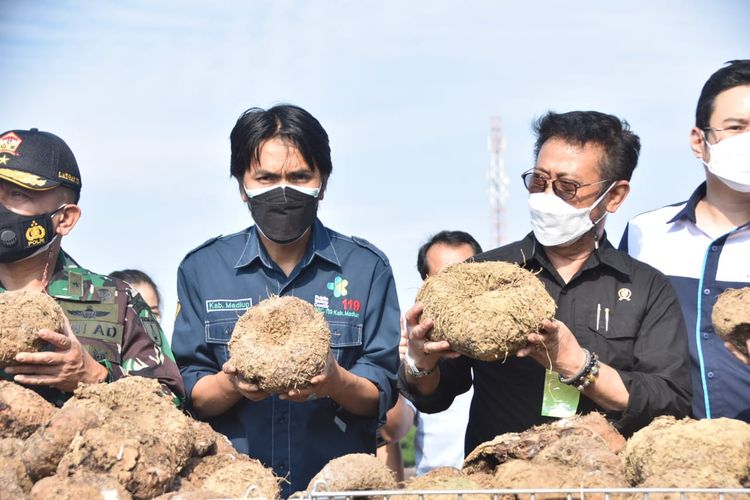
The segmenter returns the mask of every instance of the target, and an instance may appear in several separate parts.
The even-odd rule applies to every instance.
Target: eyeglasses
[[[711,131],[715,133],[725,133],[722,135],[729,136],[733,136],[742,134],[750,130],[750,126],[747,124],[736,124],[723,128],[705,127],[700,130],[707,131]]]
[[[608,179],[585,184],[580,184],[574,181],[566,179],[555,179],[554,181],[531,170],[521,174],[522,179],[527,190],[531,193],[540,193],[546,191],[548,183],[552,182],[552,187],[554,194],[566,201],[573,199],[580,188],[593,185],[605,183],[611,181]]]

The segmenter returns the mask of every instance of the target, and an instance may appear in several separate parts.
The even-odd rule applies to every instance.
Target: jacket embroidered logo
[[[347,291],[348,281],[340,276],[337,276],[333,282],[327,282],[327,288],[333,291],[334,297],[337,298],[347,295]]]

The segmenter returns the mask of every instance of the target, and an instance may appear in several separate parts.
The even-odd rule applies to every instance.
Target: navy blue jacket
[[[394,279],[387,258],[367,241],[354,237],[347,237],[328,229],[317,219],[305,255],[288,278],[271,259],[261,244],[255,226],[235,234],[212,239],[188,254],[178,269],[178,289],[179,307],[173,334],[174,353],[185,383],[187,409],[191,408],[191,392],[201,377],[219,372],[228,358],[228,343],[237,320],[247,308],[272,295],[292,295],[308,301],[323,313],[331,329],[331,348],[339,364],[352,373],[372,381],[379,388],[379,416],[369,418],[352,415],[327,398],[297,404],[274,396],[258,402],[243,399],[225,413],[207,421],[219,432],[227,436],[238,450],[260,460],[290,482],[281,484],[283,497],[305,488],[309,481],[330,459],[349,453],[375,453],[375,429],[397,397],[395,386],[398,363],[399,311]]]

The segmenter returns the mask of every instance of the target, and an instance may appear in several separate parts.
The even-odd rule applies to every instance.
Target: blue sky
[[[378,245],[391,259],[402,306],[410,305],[420,283],[415,267],[416,251],[425,238],[444,228],[470,231],[486,249],[492,247],[486,177],[489,116],[501,115],[506,141],[505,161],[511,182],[507,214],[508,240],[520,239],[530,228],[520,173],[533,166],[531,121],[548,110],[594,109],[626,118],[644,143],[630,198],[608,222],[609,234],[616,244],[628,218],[638,213],[686,198],[703,177],[702,166],[691,154],[687,142],[697,98],[704,80],[727,60],[750,57],[750,2],[743,0],[709,2],[632,0],[627,2],[373,1],[257,1],[237,2],[159,1],[0,1],[0,44],[3,62],[1,129],[40,127],[64,137],[77,155],[84,183],[81,222],[63,246],[84,265],[101,273],[124,267],[140,267],[155,278],[165,299],[165,329],[171,332],[175,301],[176,268],[186,252],[211,236],[236,232],[252,222],[229,175],[229,133],[238,115],[249,107],[291,102],[310,110],[321,122],[330,135],[335,169],[319,214],[324,223],[343,233],[361,236]]]

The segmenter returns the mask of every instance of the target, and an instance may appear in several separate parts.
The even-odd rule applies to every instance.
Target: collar
[[[53,282],[59,273],[70,268],[76,268],[80,267],[76,261],[68,254],[64,250],[60,249],[54,268],[51,272],[48,273],[47,285],[46,290],[49,290],[49,284]],[[0,292],[4,292],[7,291],[0,281]]]
[[[331,241],[328,231],[317,217],[312,227],[312,236],[309,241],[308,245],[302,260],[305,266],[309,265],[313,258],[317,256],[330,262],[340,268],[341,265]],[[265,267],[273,268],[273,264],[265,249],[261,243],[259,233],[257,226],[253,225],[247,231],[247,238],[246,243],[234,267],[237,268],[246,267],[258,259]]]
[[[696,223],[696,217],[695,212],[698,202],[706,196],[706,183],[705,181],[699,185],[684,204],[684,206],[677,214],[667,221],[668,224],[671,224],[682,218],[686,218],[694,224]]]
[[[666,222],[669,224],[673,223],[681,219],[685,218],[694,224],[696,224],[696,217],[695,212],[698,202],[706,196],[706,183],[704,180],[691,195],[689,199],[684,204],[685,206],[674,216]],[[739,226],[734,230],[729,233],[749,227],[750,227],[750,220],[748,222]]]
[[[66,270],[72,268],[80,268],[80,266],[71,256],[61,249],[58,257],[58,261],[55,267],[55,274],[63,270]]]
[[[624,275],[630,275],[632,271],[631,266],[626,253],[618,250],[609,242],[605,231],[602,238],[599,243],[599,248],[592,253],[586,261],[581,271],[592,269],[601,265],[607,266]],[[541,266],[549,271],[555,269],[544,250],[544,246],[537,241],[531,231],[520,243],[520,249],[522,253],[522,258],[519,263],[523,263],[523,256],[525,256],[527,262],[534,260]]]

